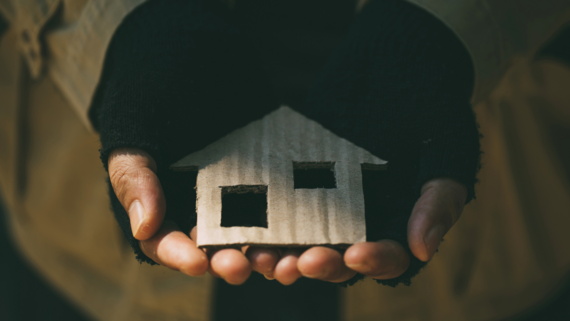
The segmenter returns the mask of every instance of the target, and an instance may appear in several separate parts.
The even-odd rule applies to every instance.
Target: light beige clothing
[[[11,31],[2,40],[0,47],[1,54],[0,110],[1,146],[0,181],[4,199],[10,212],[13,235],[23,253],[46,279],[81,308],[97,320],[208,320],[211,285],[211,278],[191,278],[165,268],[139,264],[134,258],[130,247],[126,244],[110,210],[105,181],[106,174],[98,158],[98,136],[88,130],[51,77],[43,77],[33,81],[26,76],[22,60],[11,48],[18,35]]]
[[[387,288],[367,281],[344,291],[344,311],[346,320],[499,320],[537,304],[555,290],[570,270],[570,234],[565,230],[569,225],[570,191],[567,173],[569,165],[560,162],[559,147],[550,144],[547,133],[554,121],[570,128],[570,93],[560,84],[570,84],[570,68],[551,61],[531,62],[532,55],[570,16],[570,5],[565,1],[456,1],[413,1],[441,18],[464,40],[475,61],[477,77],[474,101],[481,101],[475,106],[483,134],[484,165],[477,188],[479,199],[467,207],[461,219],[448,235],[438,254],[410,287]],[[87,112],[101,73],[104,56],[112,34],[125,16],[143,0],[0,0],[0,10],[10,23],[10,29],[0,42],[0,186],[10,214],[14,237],[28,259],[52,284],[90,315],[99,320],[208,320],[212,294],[211,277],[191,278],[164,268],[137,264],[110,211],[106,193],[105,174],[98,158],[98,136],[92,131]]]
[[[407,0],[429,11],[450,27],[464,43],[471,55],[475,69],[475,83],[472,101],[475,105],[488,98],[492,91],[502,79],[515,60],[533,57],[538,49],[547,41],[551,39],[561,27],[570,21],[570,4],[564,0],[535,1],[531,0],[461,0],[457,1],[439,0]]]

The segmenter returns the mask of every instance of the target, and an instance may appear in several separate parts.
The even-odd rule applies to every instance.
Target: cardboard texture
[[[176,170],[198,170],[197,183],[197,224],[198,232],[197,245],[201,247],[240,244],[302,246],[323,244],[346,245],[366,240],[364,201],[362,182],[362,167],[383,170],[387,162],[337,136],[313,121],[287,107],[282,107],[263,118],[233,132],[202,150],[185,157],[170,167]]]

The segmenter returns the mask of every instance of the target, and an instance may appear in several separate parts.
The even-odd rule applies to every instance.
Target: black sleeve
[[[299,111],[339,135],[389,162],[389,169],[379,185],[376,177],[365,178],[365,197],[368,240],[393,239],[407,247],[407,221],[423,183],[434,177],[451,177],[463,183],[469,191],[469,199],[473,198],[479,155],[478,131],[469,103],[473,80],[473,70],[469,56],[460,41],[437,19],[411,4],[397,0],[377,0],[370,3],[357,17],[345,41],[333,56],[309,96],[305,105]],[[152,1],[143,5],[127,18],[116,33],[109,51],[102,84],[96,97],[93,116],[98,123],[102,144],[101,157],[105,166],[109,152],[118,147],[139,147],[150,153],[158,163],[158,173],[169,205],[169,196],[165,187],[175,185],[168,174],[168,165],[191,152],[199,150],[233,130],[261,117],[277,107],[271,96],[271,91],[247,39],[215,12],[194,1],[173,0],[169,1]],[[131,232],[128,216],[110,188],[113,209],[118,221],[140,261],[154,263],[141,252]],[[425,265],[410,254],[412,258],[410,267],[401,277],[379,282],[388,285],[409,284],[411,278]],[[173,219],[187,228],[195,223],[195,217],[180,219],[180,215],[167,209],[167,218]],[[345,284],[352,284],[362,276],[358,276]]]
[[[156,160],[158,168],[157,174],[162,184],[167,202],[176,196],[176,190],[182,182],[168,170],[168,166],[186,155],[203,148],[237,128],[241,127],[278,107],[272,99],[272,94],[249,40],[222,18],[222,12],[199,1],[170,0],[166,1],[150,1],[140,6],[129,15],[116,31],[108,52],[101,84],[98,89],[90,115],[99,132],[102,146],[99,154],[106,169],[108,156],[113,149],[121,147],[133,147],[145,150]],[[109,190],[112,207],[118,222],[138,258],[142,262],[154,263],[140,249],[137,240],[133,237],[128,216],[109,184]],[[189,204],[185,213],[178,211],[181,207],[167,206],[166,218],[174,221],[185,231],[195,225],[196,217],[191,215],[195,207]]]

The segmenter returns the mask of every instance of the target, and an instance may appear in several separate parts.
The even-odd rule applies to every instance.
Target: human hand
[[[278,107],[252,42],[210,6],[196,1],[151,1],[140,6],[122,22],[109,46],[104,73],[93,106],[93,115],[101,142],[101,159],[110,176],[110,198],[113,211],[127,241],[141,263],[158,263],[189,275],[203,275],[207,270],[233,284],[243,283],[251,273],[250,265],[242,252],[232,249],[205,252],[196,248],[194,234],[189,231],[195,223],[192,206],[182,209],[176,200],[179,180],[168,169],[170,165],[181,158],[202,148]]]
[[[301,275],[328,281],[353,283],[357,278],[351,279],[357,272],[373,277],[383,284],[394,286],[400,283],[409,284],[411,279],[433,255],[441,238],[455,222],[467,200],[473,199],[479,155],[479,140],[476,122],[469,102],[474,76],[470,56],[460,41],[446,26],[429,14],[403,1],[374,1],[367,5],[356,18],[344,41],[333,54],[299,112],[322,125],[326,129],[389,163],[385,176],[367,173],[368,177],[376,177],[366,183],[363,175],[367,240],[372,241],[353,245],[342,254],[329,248],[315,247],[276,262],[275,268],[266,273],[284,283],[292,283]],[[260,255],[252,248],[248,256],[254,260]],[[254,270],[262,270],[254,264]]]
[[[273,248],[250,248],[247,252],[247,256],[251,263],[253,270],[265,275],[269,279],[275,279],[286,286],[293,283],[302,276],[331,282],[343,282],[348,280],[358,273],[380,280],[391,279],[399,276],[407,270],[410,262],[410,257],[402,244],[392,240],[381,240],[376,242],[365,242],[354,244],[343,253],[327,247],[317,246],[305,250],[297,249],[288,249],[284,251]],[[423,185],[420,197],[413,208],[408,224],[408,244],[413,255],[422,261],[427,262],[432,258],[442,238],[458,219],[463,209],[467,195],[467,190],[464,185],[452,179],[444,178],[437,178],[429,181]]]
[[[241,251],[234,249],[225,249],[207,254],[196,247],[196,228],[189,234],[183,233],[173,221],[163,221],[166,207],[161,185],[156,173],[156,165],[152,157],[142,150],[133,148],[114,149],[109,158],[109,174],[114,191],[122,205],[128,212],[134,237],[140,241],[141,250],[150,258],[160,264],[191,276],[203,275],[206,271],[233,284],[242,284],[249,276],[252,269],[286,285],[294,283],[301,276],[333,282],[342,282],[351,278],[358,272],[377,279],[389,279],[399,276],[408,268],[409,256],[402,245],[395,241],[389,240],[359,243],[349,247],[343,255],[335,249],[319,246],[304,250],[291,248],[284,251],[272,248],[248,248],[247,259]],[[442,237],[459,218],[467,195],[465,187],[454,180],[442,178],[429,181],[422,187],[422,195],[414,207],[408,226],[408,240],[411,251],[420,260],[427,261],[433,256]]]
[[[196,246],[196,227],[191,231],[181,231],[177,224],[171,221],[164,221],[166,206],[165,198],[160,181],[156,174],[157,166],[153,158],[143,150],[134,148],[119,148],[110,153],[108,161],[108,168],[111,184],[118,199],[127,211],[130,221],[133,236],[139,241],[140,248],[144,254],[157,263],[190,276],[199,276],[205,274],[207,270],[213,275],[222,278],[231,284],[241,284],[249,277],[251,270],[249,262],[241,251],[234,249],[224,249],[207,253]]]

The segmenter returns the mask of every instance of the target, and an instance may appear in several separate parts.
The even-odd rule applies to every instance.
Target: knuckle
[[[109,177],[114,190],[117,197],[121,198],[124,194],[127,185],[129,180],[129,167],[125,165],[114,166],[113,170],[109,170]]]
[[[110,180],[116,195],[121,200],[131,188],[138,186],[143,186],[152,180],[152,173],[149,169],[143,168],[135,167],[128,163],[124,162],[115,165],[112,170],[109,170],[109,174]]]
[[[148,240],[144,241],[139,241],[139,246],[142,252],[147,256],[159,264],[163,264],[162,263],[158,258],[157,251],[155,244],[151,241]]]

